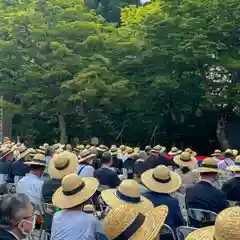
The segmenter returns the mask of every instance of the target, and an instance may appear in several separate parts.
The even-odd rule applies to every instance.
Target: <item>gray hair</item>
[[[24,194],[12,194],[10,195],[4,195],[0,202],[0,224],[5,225],[11,227],[12,225],[12,223],[16,223],[17,222],[23,218],[27,216],[28,208],[29,204],[31,204],[29,198]]]

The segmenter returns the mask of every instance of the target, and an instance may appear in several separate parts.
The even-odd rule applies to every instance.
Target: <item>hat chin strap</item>
[[[139,213],[133,222],[117,237],[113,239],[116,240],[126,240],[132,237],[136,232],[143,224],[145,220],[145,216],[143,214]]]

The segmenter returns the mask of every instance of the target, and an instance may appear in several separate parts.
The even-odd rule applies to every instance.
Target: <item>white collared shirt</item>
[[[16,189],[16,193],[23,193],[27,195],[32,203],[37,205],[40,206],[41,206],[42,198],[42,192],[43,180],[42,180],[37,176],[31,173],[29,173],[21,179],[19,181],[17,184]]]

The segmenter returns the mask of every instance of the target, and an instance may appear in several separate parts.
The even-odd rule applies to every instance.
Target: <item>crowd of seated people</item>
[[[237,239],[240,235],[240,211],[238,205],[239,200],[240,158],[235,150],[228,149],[224,152],[217,150],[201,162],[197,160],[197,153],[189,148],[182,151],[174,146],[166,155],[166,148],[160,145],[153,147],[148,146],[143,150],[122,145],[118,148],[115,144],[109,148],[104,145],[97,146],[81,145],[76,146],[56,144],[52,146],[45,144],[36,149],[28,148],[22,143],[13,143],[9,141],[1,145],[0,173],[2,185],[14,184],[16,193],[7,193],[0,198],[0,239],[24,239],[30,236],[35,228],[40,231],[44,228],[52,240],[83,239],[95,240],[124,239],[138,240],[177,239],[209,239],[226,240]],[[235,233],[224,236],[220,231],[226,231],[227,225],[235,217]],[[189,230],[189,234],[179,237],[179,230],[183,225]],[[51,215],[45,210],[50,207],[54,210]],[[166,227],[172,231],[168,231],[171,236],[164,234]],[[198,212],[203,214],[199,221]],[[221,220],[224,215],[225,221]]]

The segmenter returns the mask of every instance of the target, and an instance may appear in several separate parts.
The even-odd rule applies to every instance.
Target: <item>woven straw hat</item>
[[[118,150],[116,146],[117,145],[113,145],[110,149],[110,152],[112,156],[116,156],[118,154]]]
[[[47,143],[45,143],[41,146],[39,146],[39,149],[46,151],[49,146],[49,144]]]
[[[1,151],[1,155],[2,154],[0,159],[2,159],[13,152],[14,152],[15,149],[12,147],[11,148],[7,147],[4,146]]]
[[[172,147],[169,153],[168,154],[172,156],[178,155],[182,153],[182,150],[181,150],[176,147]]]
[[[104,220],[104,231],[107,236],[110,240],[116,239],[143,240],[154,240],[158,235],[160,230],[163,225],[168,213],[168,207],[164,205],[154,208],[150,210],[145,214],[139,213],[136,209],[132,209],[129,205],[121,205],[115,209],[111,209],[107,215]]]
[[[96,147],[97,150],[101,152],[103,152],[108,151],[108,147],[104,145],[100,145],[99,147]]]
[[[126,158],[130,158],[138,154],[136,153],[138,152],[134,151],[136,150],[130,147],[127,147],[126,150],[126,156],[125,154]]]
[[[25,163],[23,164],[32,165],[47,166],[46,162],[45,157],[43,154],[37,153],[33,158],[33,159],[27,162],[23,162]]]
[[[49,175],[53,178],[60,179],[61,179],[65,176],[71,173],[75,173],[78,165],[78,160],[75,154],[66,151],[64,152],[59,154],[53,157],[49,163],[48,170]]]
[[[158,165],[155,169],[151,169],[145,172],[141,175],[141,180],[146,187],[151,190],[155,192],[164,193],[172,193],[179,189],[182,183],[181,176],[176,173],[172,171],[170,171],[167,167],[163,165]]]
[[[216,149],[213,154],[210,155],[213,156],[221,156],[222,152],[220,151],[222,150]]]
[[[80,153],[78,162],[80,163],[85,161],[89,159],[91,159],[96,156],[95,154],[91,153],[91,151],[87,149],[84,150]]]
[[[23,158],[29,154],[30,154],[30,152],[28,148],[24,145],[21,145],[18,150],[20,155],[19,154],[18,160],[22,159]]]
[[[194,157],[188,152],[182,152],[181,154],[174,157],[173,161],[180,166],[184,166],[193,168],[195,167],[197,163],[197,159]]]
[[[29,151],[29,155],[30,157],[34,157],[37,152],[34,148],[29,148],[28,151]]]
[[[154,146],[151,150],[151,152],[155,153],[159,153],[159,154],[164,152],[166,149],[166,147],[159,145]]]
[[[93,205],[92,204],[88,204],[83,207],[83,212],[88,213],[86,214],[94,215],[95,211],[95,209]]]
[[[187,148],[183,151],[188,152],[193,156],[194,156],[194,157],[198,154],[190,148]]]
[[[196,230],[191,233],[187,236],[186,240],[214,240],[212,239],[219,240],[236,240],[240,239],[240,207],[232,207],[226,209],[219,213],[216,219],[215,224],[214,226],[207,227]]]
[[[126,204],[130,206],[132,208],[144,213],[145,212],[154,207],[153,206],[153,205],[151,201],[150,201],[146,198],[140,195],[140,186],[135,180],[127,179],[123,181],[122,181],[118,189],[111,189],[103,190],[101,193],[102,198],[110,207],[115,208],[119,206],[121,204]]]
[[[217,164],[215,160],[216,159],[214,159],[210,157],[206,158],[205,158],[202,163],[200,167],[192,171],[195,171],[193,172],[204,173],[219,173],[224,175],[225,173],[225,172],[219,169],[218,168]]]
[[[232,151],[234,156],[237,156],[238,154],[238,150],[234,149]]]
[[[235,160],[235,165],[231,165],[227,167],[227,170],[234,172],[240,172],[240,155],[238,155]]]
[[[62,209],[68,209],[81,204],[91,198],[96,191],[98,187],[99,183],[97,179],[92,177],[82,178],[75,173],[71,173],[63,178],[62,181],[61,188],[57,189],[53,196],[52,200],[54,205]]]

